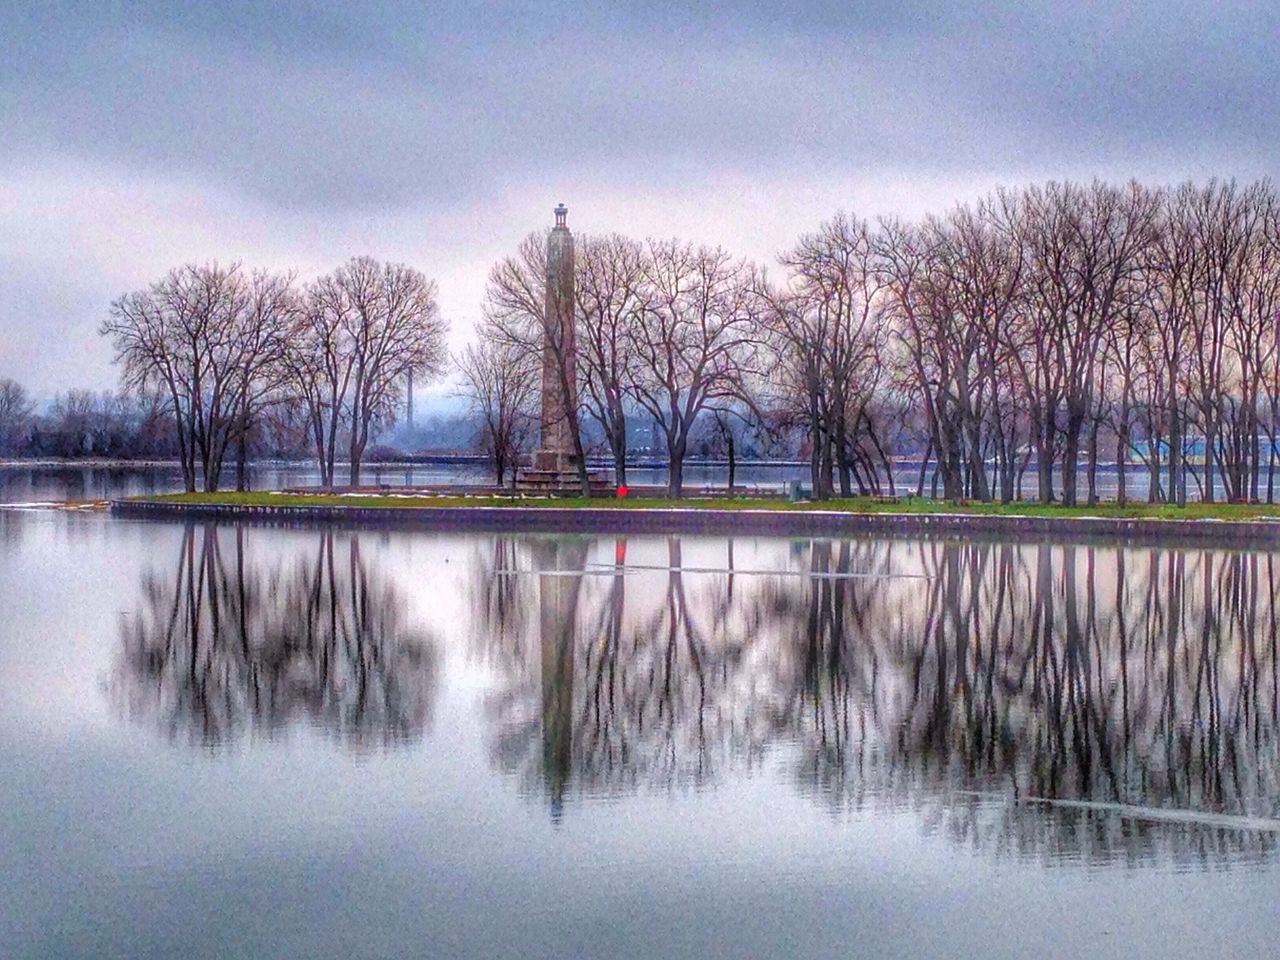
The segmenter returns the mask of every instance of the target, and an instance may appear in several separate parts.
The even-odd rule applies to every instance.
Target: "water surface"
[[[1276,553],[922,540],[505,536],[125,522],[98,515],[0,509],[0,957],[371,957],[402,956],[849,957],[1267,956],[1280,918],[1280,783]]]
[[[130,464],[107,466],[95,463],[35,464],[12,461],[0,463],[0,503],[25,503],[99,499],[176,492],[184,488],[178,464]],[[481,464],[373,464],[365,465],[365,484],[412,485],[491,484],[493,475]],[[738,465],[734,484],[752,492],[776,494],[784,492],[791,481],[810,484],[808,465],[779,462]],[[253,490],[269,490],[290,487],[319,487],[319,472],[312,464],[263,462],[249,465],[249,484]],[[686,463],[684,474],[687,490],[723,488],[727,481],[727,468],[724,464]],[[914,494],[919,476],[919,464],[901,460],[893,468],[897,494]],[[666,468],[631,467],[627,473],[631,485],[664,486],[667,482]],[[1119,479],[1113,469],[1103,468],[1097,478],[1098,495],[1104,499],[1116,499]],[[1130,468],[1127,483],[1128,496],[1139,501],[1147,496],[1146,473]],[[1037,481],[1033,470],[1025,475],[1020,489],[1024,499],[1037,497]],[[228,469],[223,484],[234,486],[234,472]],[[347,468],[339,466],[338,480],[343,483]],[[1082,472],[1079,489],[1085,491],[1086,481]],[[926,481],[925,491],[928,496],[932,487]],[[1220,498],[1224,495],[1220,483],[1217,489]]]

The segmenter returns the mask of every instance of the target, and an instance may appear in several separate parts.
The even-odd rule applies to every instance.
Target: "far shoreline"
[[[864,534],[971,539],[1169,545],[1190,543],[1260,549],[1280,549],[1280,504],[1192,504],[1184,508],[1142,504],[1065,507],[1032,503],[950,503],[912,498],[875,500],[869,498],[793,503],[781,499],[747,498],[633,499],[371,494],[229,493],[173,494],[111,500],[109,506],[113,517],[158,521],[220,521],[291,526],[389,527],[416,530],[585,534],[661,534],[795,536],[855,536]]]

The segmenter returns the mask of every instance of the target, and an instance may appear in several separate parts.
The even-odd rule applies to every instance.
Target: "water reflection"
[[[16,551],[22,540],[24,518],[15,511],[0,509],[0,546],[7,551]]]
[[[733,578],[699,579],[692,587],[684,575],[680,539],[665,542],[670,571],[661,590],[641,582],[638,593],[629,598],[625,539],[613,542],[613,564],[588,563],[587,541],[499,539],[478,554],[474,567],[476,628],[507,679],[493,704],[497,731],[494,755],[502,769],[521,774],[525,788],[543,792],[557,815],[568,792],[617,794],[648,786],[697,786],[711,782],[732,757],[757,757],[778,725],[766,710],[753,709],[752,683],[769,678],[749,656],[759,637],[739,616],[755,612],[733,602]]]
[[[309,551],[296,550],[288,561],[259,556],[245,543],[252,534],[241,528],[187,526],[169,570],[149,572],[142,581],[140,608],[121,619],[119,659],[111,692],[129,716],[156,723],[173,738],[213,746],[247,735],[275,736],[301,722],[355,747],[387,745],[419,739],[428,721],[437,680],[438,651],[431,640],[407,624],[404,597],[383,571],[363,558],[358,537],[327,531],[317,534]]]
[[[470,619],[463,630],[495,678],[482,729],[493,763],[558,820],[576,799],[718,786],[766,765],[834,817],[910,811],[928,832],[994,856],[1111,862],[1235,863],[1273,856],[1280,831],[1280,655],[1276,637],[1278,572],[1273,554],[909,540],[777,541],[773,540],[513,537],[467,539]],[[127,714],[192,744],[219,745],[247,735],[271,737],[302,723],[353,746],[396,744],[423,736],[442,671],[438,646],[411,620],[392,565],[366,559],[359,534],[325,531],[277,541],[246,527],[186,527],[170,568],[144,576],[138,609],[123,617],[111,694]]]
[[[667,540],[663,557],[627,564],[627,544],[498,538],[482,547],[473,566],[475,633],[504,678],[494,705],[496,761],[559,816],[567,797],[701,785],[775,755],[786,763],[799,790],[837,812],[876,807],[916,809],[928,829],[989,851],[1105,862],[1164,857],[1183,862],[1250,859],[1274,852],[1280,805],[1275,557],[1268,554],[925,541],[798,542],[749,573],[734,566],[733,541],[720,541],[718,561],[700,566],[684,562],[680,539]]]
[[[929,586],[917,591],[894,590],[893,581],[815,580],[806,595],[772,586],[765,602],[780,631],[805,623],[806,653],[795,687],[799,727],[811,751],[806,777],[845,790],[849,769],[874,769],[890,785],[900,773],[931,786],[954,788],[1004,787],[1020,797],[1105,801],[1268,817],[1280,815],[1277,757],[1277,672],[1272,557],[1201,551],[1108,551],[1070,547],[921,543],[914,549]],[[826,547],[814,548],[814,565],[827,569]],[[840,548],[834,564],[848,570],[847,554]]]

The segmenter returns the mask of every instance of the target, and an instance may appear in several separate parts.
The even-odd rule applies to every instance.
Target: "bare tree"
[[[585,237],[579,243],[576,284],[578,331],[577,344],[585,410],[601,427],[612,454],[616,485],[626,484],[627,452],[627,388],[630,380],[625,331],[639,310],[643,292],[644,266],[643,247],[637,242],[616,233],[601,237]]]
[[[1275,227],[1280,219],[1280,199],[1270,183],[1257,183],[1245,190],[1248,210],[1247,240],[1240,252],[1240,269],[1232,272],[1234,279],[1230,289],[1232,346],[1239,366],[1239,402],[1233,405],[1233,415],[1228,418],[1233,443],[1229,466],[1234,465],[1232,472],[1232,495],[1239,500],[1259,500],[1262,459],[1261,438],[1265,429],[1261,415],[1268,372],[1276,368],[1280,342],[1277,338],[1277,325],[1280,320],[1280,247]],[[1274,463],[1273,441],[1268,446],[1268,463]],[[1275,434],[1273,425],[1267,435]]]
[[[144,394],[158,385],[167,395],[174,421],[186,490],[194,491],[198,472],[203,478],[206,491],[218,490],[225,457],[232,441],[243,432],[247,412],[258,396],[257,380],[275,358],[284,317],[279,312],[259,310],[258,292],[267,286],[288,283],[270,280],[266,275],[251,278],[238,263],[225,268],[215,263],[178,267],[148,289],[119,297],[100,331],[112,339],[126,389]]]
[[[1096,398],[1103,352],[1100,348],[1105,328],[1114,321],[1121,287],[1139,267],[1139,254],[1150,240],[1149,228],[1157,210],[1150,194],[1135,184],[1120,188],[1097,182],[1087,187],[1069,183],[1051,183],[1022,192],[1019,223],[1028,266],[1028,300],[1017,348],[1024,387],[1039,419],[1036,437],[1042,500],[1053,499],[1052,464],[1058,434],[1062,440],[1063,502],[1076,504],[1081,435]]]
[[[401,264],[383,264],[366,257],[354,259],[333,274],[333,282],[348,307],[343,313],[346,336],[353,352],[353,367],[348,412],[351,486],[359,486],[361,461],[374,427],[391,421],[400,405],[401,394],[407,375],[413,371],[425,379],[443,371],[447,325],[440,315],[436,299],[436,285],[419,271]]]
[[[1261,418],[1261,427],[1267,437],[1267,503],[1274,503],[1277,454],[1277,428],[1280,424],[1280,363],[1275,362],[1280,348],[1280,282],[1280,201],[1271,185],[1267,184],[1266,214],[1261,227],[1263,242],[1259,245],[1254,262],[1255,279],[1251,308],[1267,318],[1262,337],[1269,345],[1269,362],[1259,364],[1259,406],[1265,405],[1266,416]]]
[[[520,456],[528,447],[537,425],[536,403],[539,381],[537,368],[530,363],[528,354],[504,340],[487,336],[482,329],[480,344],[469,346],[454,359],[462,378],[461,395],[468,400],[473,414],[480,420],[479,443],[492,461],[497,485],[502,487],[509,471],[513,486]]]
[[[0,380],[0,455],[17,453],[23,444],[34,407],[28,396],[26,389],[17,381],[6,378]]]
[[[954,290],[946,281],[939,262],[946,253],[929,230],[889,220],[882,223],[877,243],[889,290],[900,383],[923,402],[923,413],[946,499],[960,499],[965,493],[964,408],[959,400],[961,382],[968,383],[968,373],[961,375],[960,368],[971,369],[981,342],[980,332],[958,324]]]
[[[359,257],[309,285],[297,314],[287,359],[291,382],[307,407],[309,430],[319,460],[323,485],[332,487],[339,434],[347,440],[351,486],[359,486],[362,457],[375,430],[394,420],[409,372],[426,377],[438,375],[444,367],[446,323],[438,312],[435,283],[408,266]]]
[[[762,338],[762,310],[757,273],[746,261],[733,259],[723,249],[698,248],[675,241],[650,242],[646,248],[644,303],[634,322],[627,326],[627,347],[634,362],[629,389],[636,402],[650,414],[664,433],[669,461],[668,495],[679,498],[683,491],[683,466],[693,425],[702,411],[739,404],[755,407],[747,384],[756,372],[754,363]]]
[[[774,341],[783,356],[776,372],[783,374],[800,396],[796,398],[804,413],[812,443],[811,472],[816,497],[830,496],[832,468],[838,474],[841,496],[850,496],[855,479],[861,493],[878,484],[876,460],[867,454],[859,441],[865,437],[884,460],[870,411],[884,372],[884,354],[889,338],[884,294],[889,285],[866,221],[840,213],[778,258],[790,275],[790,290],[785,303],[772,296],[768,314]]]
[[[1136,407],[1140,385],[1148,370],[1144,362],[1147,355],[1144,346],[1150,338],[1149,314],[1141,308],[1141,287],[1136,281],[1126,287],[1122,300],[1117,305],[1114,320],[1104,331],[1104,348],[1111,377],[1102,387],[1111,400],[1107,407],[1111,427],[1115,435],[1115,458],[1117,474],[1117,500],[1123,506],[1128,500],[1127,463],[1132,449]]]
[[[232,433],[236,448],[236,490],[248,490],[248,448],[250,434],[265,408],[284,399],[282,391],[288,381],[288,371],[284,362],[288,334],[293,325],[297,303],[293,288],[294,276],[254,271],[248,281],[248,300],[240,331],[240,368],[234,401],[235,421]]]
[[[1156,445],[1150,453],[1156,458],[1160,444],[1167,447],[1167,500],[1182,506],[1187,498],[1183,455],[1186,423],[1185,402],[1181,392],[1192,350],[1192,314],[1200,265],[1201,254],[1194,240],[1190,211],[1193,188],[1186,184],[1173,193],[1162,193],[1157,226],[1152,243],[1144,253],[1142,271],[1147,309],[1151,312],[1153,395],[1164,407],[1162,439],[1149,429],[1149,436]]]

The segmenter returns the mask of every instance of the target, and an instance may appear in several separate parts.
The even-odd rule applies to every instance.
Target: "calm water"
[[[91,463],[35,466],[13,462],[0,465],[0,503],[44,503],[69,500],[107,499],[115,497],[173,492],[182,490],[182,473],[177,465],[102,466]],[[489,484],[493,476],[486,468],[473,464],[396,465],[372,464],[367,466],[364,481],[370,484],[411,485],[440,484]],[[250,485],[257,490],[320,485],[319,470],[308,464],[266,463],[250,465]],[[793,465],[739,466],[735,484],[778,493],[790,479],[807,481],[807,470]],[[727,481],[725,466],[689,465],[684,474],[690,488],[704,485],[720,487]],[[634,468],[629,473],[630,483],[660,485],[667,483],[666,469]],[[905,480],[907,469],[897,479],[914,487],[914,474]],[[229,470],[223,482],[234,487],[234,472]],[[339,467],[339,483],[345,480],[346,467]]]
[[[178,491],[182,489],[181,471],[177,466],[121,466],[76,465],[34,466],[12,463],[0,465],[0,503],[25,503],[85,499],[98,499]],[[484,484],[493,481],[490,472],[477,465],[427,465],[401,466],[372,464],[366,468],[366,483],[400,485],[461,483]],[[789,464],[739,466],[734,483],[764,492],[781,492],[792,479],[809,484],[808,467]],[[255,464],[249,469],[252,489],[277,489],[296,486],[319,486],[319,471],[306,464]],[[690,489],[702,486],[721,487],[728,481],[725,466],[688,464],[684,475]],[[915,492],[919,466],[901,462],[895,466],[895,482],[900,495]],[[667,481],[666,469],[631,468],[628,481],[637,485],[664,485]],[[1146,474],[1131,467],[1127,483],[1129,496],[1139,500],[1147,495]],[[1099,497],[1114,500],[1118,489],[1115,471],[1102,471],[1098,477]],[[1027,472],[1022,485],[1024,497],[1034,499],[1037,495],[1035,472]],[[1189,480],[1189,495],[1194,499],[1200,494]],[[233,485],[235,476],[229,472],[225,481]],[[1082,474],[1079,490],[1086,490]],[[345,469],[339,469],[340,481]]]
[[[181,470],[177,465],[102,466],[94,464],[39,466],[12,463],[0,465],[0,503],[42,503],[70,500],[86,500],[174,492],[183,490]],[[368,468],[368,483],[413,484],[462,483],[487,483],[487,475],[472,465],[374,466]],[[278,489],[295,486],[319,486],[319,470],[306,464],[255,464],[250,467],[250,482],[253,489]],[[234,490],[234,470],[229,470],[224,480]]]
[[[0,512],[0,957],[881,957],[1270,956],[1280,922],[1279,554],[898,540],[510,537],[151,524],[52,511]]]

